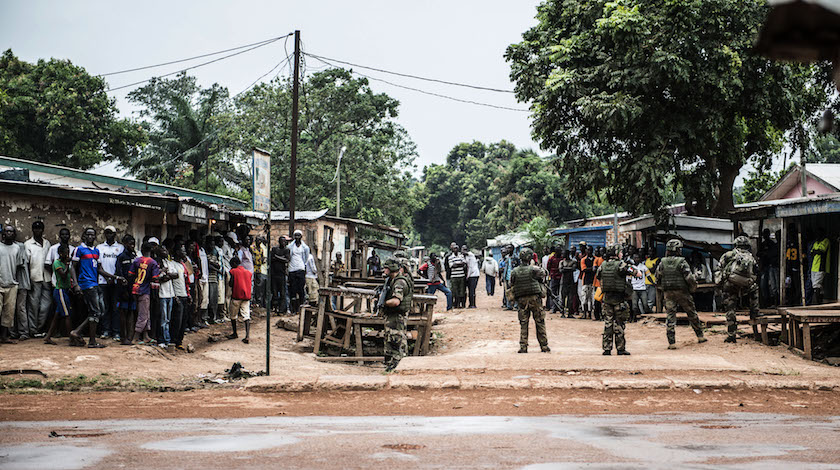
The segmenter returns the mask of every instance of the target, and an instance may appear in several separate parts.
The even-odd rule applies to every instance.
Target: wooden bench
[[[823,324],[840,323],[840,303],[828,304],[786,308],[779,309],[784,322],[783,327],[782,339],[788,346],[790,350],[802,355],[807,359],[813,359],[812,349],[811,324]]]

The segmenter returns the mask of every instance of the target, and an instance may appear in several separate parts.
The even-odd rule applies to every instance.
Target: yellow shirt
[[[830,272],[830,243],[827,237],[822,240],[814,243],[812,250],[812,254],[814,250],[820,250],[824,251],[824,254],[814,254],[811,271],[814,272]],[[825,265],[823,269],[823,255],[825,258]]]
[[[649,258],[645,260],[645,265],[648,269],[648,273],[645,278],[645,285],[656,285],[656,280],[654,272],[654,268],[656,264],[660,260],[657,258]]]

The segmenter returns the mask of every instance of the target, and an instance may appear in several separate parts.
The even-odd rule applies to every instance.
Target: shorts
[[[69,317],[72,312],[72,305],[69,293],[67,289],[54,289],[53,293],[53,297],[55,305],[55,313],[60,317]]]
[[[823,283],[825,276],[826,272],[816,271],[811,271],[811,284],[814,289],[823,289]]]
[[[208,281],[204,280],[199,280],[197,284],[197,291],[199,300],[198,305],[199,305],[199,309],[204,310],[208,309],[209,304],[208,291]]]
[[[105,307],[103,293],[100,287],[97,285],[82,291],[85,303],[88,309],[88,321],[98,323],[100,319],[105,313]]]
[[[250,300],[243,300],[231,299],[229,317],[231,321],[241,320],[244,321],[250,321]]]

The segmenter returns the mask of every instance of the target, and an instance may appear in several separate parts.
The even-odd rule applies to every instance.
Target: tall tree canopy
[[[657,212],[667,203],[668,192],[681,188],[694,213],[723,215],[733,206],[732,187],[741,167],[750,160],[759,167],[781,149],[785,133],[813,115],[825,104],[830,84],[823,70],[814,67],[776,63],[750,53],[754,40],[767,12],[765,0],[547,0],[538,8],[538,25],[524,33],[522,42],[511,45],[506,52],[519,100],[532,102],[534,137],[557,154],[556,164],[572,197],[579,199],[592,190],[605,192],[610,202],[636,213]]]
[[[89,169],[104,160],[132,158],[144,136],[140,127],[125,119],[117,119],[116,101],[106,95],[104,79],[89,75],[84,69],[66,60],[40,60],[34,65],[18,59],[9,49],[0,56],[0,154],[7,156],[83,169]]]
[[[229,107],[227,89],[217,84],[204,89],[198,85],[195,78],[182,73],[172,79],[153,79],[147,84],[131,92],[128,96],[129,101],[140,106],[139,115],[150,139],[137,158],[123,158],[120,163],[137,178],[185,187],[246,197],[249,190],[247,175],[237,169],[245,165],[242,156],[238,159],[219,144],[220,122],[224,120]]]
[[[338,154],[342,145],[347,147],[341,163],[341,216],[358,217],[376,223],[392,224],[407,229],[415,206],[410,173],[416,153],[415,146],[404,129],[395,122],[400,102],[383,93],[374,93],[365,78],[354,78],[350,71],[342,69],[330,69],[312,74],[305,80],[302,87],[296,197],[296,210],[335,209],[336,184],[334,180]],[[225,127],[224,137],[234,151],[245,153],[257,146],[271,152],[272,176],[272,200],[276,208],[286,208],[289,201],[290,138],[291,90],[287,79],[276,79],[270,83],[260,85],[236,99],[230,126]]]
[[[419,206],[414,215],[414,226],[425,244],[447,246],[450,242],[467,243],[471,246],[483,246],[487,239],[515,229],[541,216],[555,223],[599,210],[586,201],[572,207],[561,190],[562,177],[552,170],[545,160],[530,150],[518,150],[508,141],[488,145],[478,142],[457,144],[448,154],[445,165],[429,165],[424,170],[423,178],[417,189]]]

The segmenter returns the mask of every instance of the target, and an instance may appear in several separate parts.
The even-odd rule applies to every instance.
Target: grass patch
[[[127,380],[114,377],[107,373],[103,373],[96,376],[90,377],[82,375],[63,377],[53,380],[31,378],[5,379],[0,380],[0,393],[21,393],[43,391],[129,391],[150,391],[157,392],[174,390],[174,388],[167,385],[160,379],[142,379]]]

